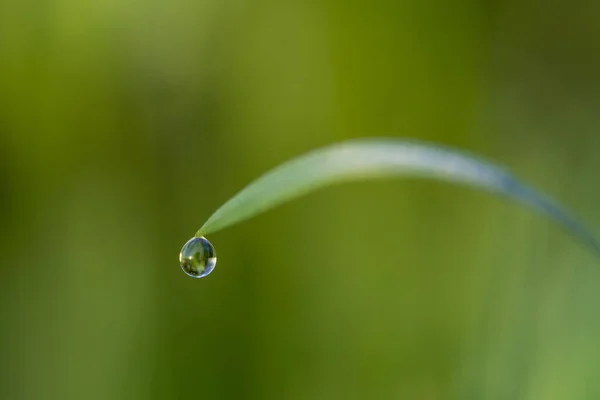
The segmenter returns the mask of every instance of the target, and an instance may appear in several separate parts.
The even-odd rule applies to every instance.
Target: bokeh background
[[[328,188],[211,236],[220,260],[213,274],[201,281],[185,277],[178,264],[178,250],[218,206],[260,173],[302,152],[346,138],[370,136],[414,137],[460,147],[507,165],[522,178],[559,199],[600,234],[600,2],[594,0],[550,1],[516,0],[236,1],[214,0],[130,1],[100,0],[1,1],[0,10],[0,399],[600,399],[600,271],[597,258],[550,222],[528,210],[485,193],[440,183],[407,179],[354,183]]]

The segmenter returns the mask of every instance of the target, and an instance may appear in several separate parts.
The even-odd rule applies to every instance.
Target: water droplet
[[[215,266],[217,261],[215,249],[211,243],[204,237],[193,237],[182,247],[179,258],[182,270],[189,276],[195,278],[201,278],[206,276],[211,273]]]

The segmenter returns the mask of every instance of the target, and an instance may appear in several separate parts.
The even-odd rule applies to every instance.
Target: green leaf
[[[516,178],[505,169],[486,160],[455,149],[413,140],[383,139],[357,139],[339,143],[309,152],[291,160],[269,171],[248,185],[224,204],[210,217],[195,235],[200,236],[215,232],[252,217],[293,199],[323,187],[343,182],[395,176],[413,176],[436,179],[475,187],[506,196],[525,204],[552,219],[600,255],[600,245],[591,232],[585,228],[560,205]]]

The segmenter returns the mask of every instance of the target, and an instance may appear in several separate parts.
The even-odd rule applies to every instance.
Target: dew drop
[[[182,248],[179,257],[182,270],[189,276],[195,278],[201,278],[206,276],[211,273],[215,266],[217,261],[216,253],[212,244],[206,239],[206,238],[202,237],[194,237],[187,242]]]

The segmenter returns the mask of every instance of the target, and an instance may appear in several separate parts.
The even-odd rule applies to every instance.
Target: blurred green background
[[[323,190],[209,237],[220,258],[215,272],[202,281],[185,277],[178,264],[178,251],[218,206],[260,173],[304,151],[347,138],[369,136],[415,137],[461,147],[507,165],[528,182],[561,200],[600,234],[600,133],[600,3],[596,0],[550,1],[513,0],[399,1],[191,1],[38,0],[0,2],[0,399],[600,399],[600,272],[596,258],[548,221],[516,205],[481,192],[429,181],[395,180],[348,184]]]

